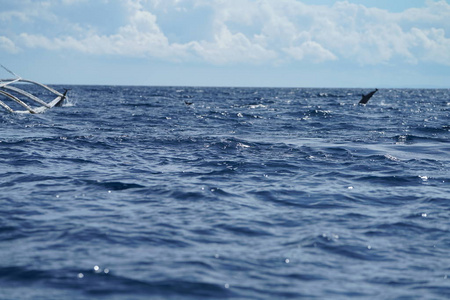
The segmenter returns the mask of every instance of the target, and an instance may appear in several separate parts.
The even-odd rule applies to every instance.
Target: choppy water
[[[376,299],[448,299],[450,295],[450,90],[380,90],[366,106],[356,104],[365,90],[353,89],[284,89],[74,86],[70,93],[72,104],[37,115],[0,113],[0,299],[280,299],[284,298],[331,299],[367,298]]]

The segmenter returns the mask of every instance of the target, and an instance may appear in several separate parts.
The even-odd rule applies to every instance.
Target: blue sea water
[[[238,88],[72,86],[69,104],[37,115],[0,113],[0,299],[423,299],[449,299],[450,293],[450,90],[380,89],[367,105],[358,105],[363,89]]]

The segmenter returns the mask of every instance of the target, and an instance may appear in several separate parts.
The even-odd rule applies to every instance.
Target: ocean
[[[0,299],[449,299],[450,293],[450,89],[380,89],[366,105],[357,104],[363,94],[371,89],[255,88],[89,86],[70,86],[70,101],[63,107],[57,107],[40,114],[12,114],[0,110]]]

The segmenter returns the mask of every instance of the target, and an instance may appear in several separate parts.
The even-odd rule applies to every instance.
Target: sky
[[[450,88],[450,0],[354,0],[340,1],[318,0],[22,0],[18,1],[0,0],[0,63],[25,78],[51,84],[182,86],[312,87],[399,88]],[[0,78],[12,76],[0,70]]]

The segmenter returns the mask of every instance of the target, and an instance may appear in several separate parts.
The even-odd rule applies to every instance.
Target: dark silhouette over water
[[[365,95],[363,94],[361,99],[359,103],[360,104],[366,104],[371,98],[378,90],[379,89],[375,89],[375,90]]]

